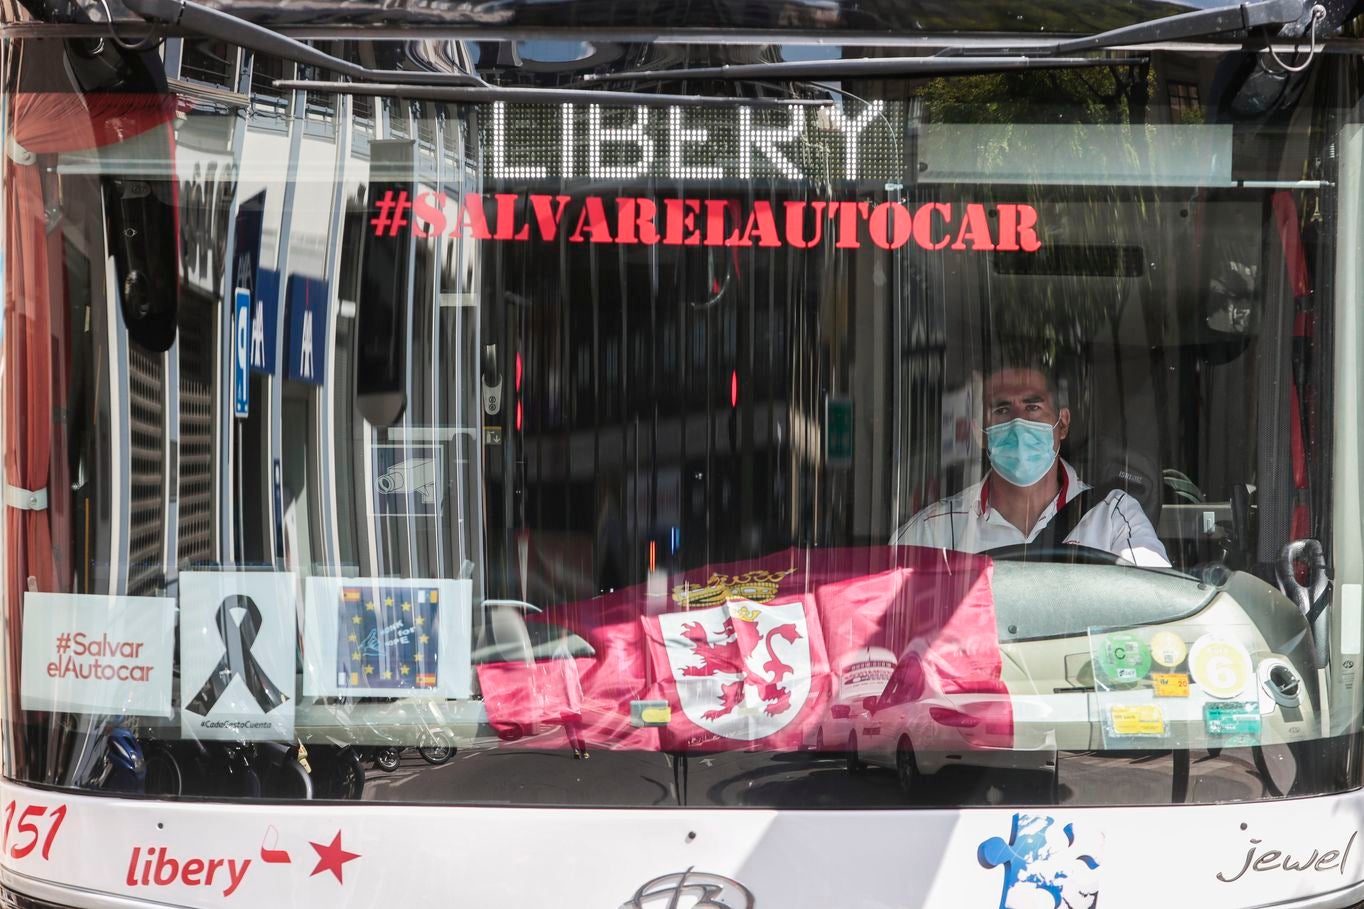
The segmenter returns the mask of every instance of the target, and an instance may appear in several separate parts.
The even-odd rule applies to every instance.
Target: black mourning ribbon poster
[[[216,626],[226,649],[223,656],[198,693],[185,709],[203,716],[210,712],[234,678],[240,677],[264,714],[283,704],[287,698],[270,679],[251,652],[262,623],[261,613],[252,598],[242,595],[233,595],[225,598],[219,607],[216,618]],[[233,615],[232,609],[245,610],[239,623]]]

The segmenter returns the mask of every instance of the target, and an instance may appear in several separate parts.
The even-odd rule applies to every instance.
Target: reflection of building
[[[129,524],[127,594],[144,595],[156,593],[163,574],[163,543],[167,530],[166,512],[167,498],[166,469],[168,465],[165,415],[164,370],[161,358],[132,345],[128,350],[128,372],[129,460],[128,465],[129,493],[128,506]]]
[[[592,177],[582,109],[510,111],[501,181],[481,171],[491,110],[280,90],[272,84],[294,68],[211,44],[189,43],[178,60],[182,103],[175,127],[181,235],[179,337],[164,356],[134,350],[106,318],[114,416],[120,487],[96,509],[105,527],[113,587],[125,563],[130,591],[150,590],[184,563],[270,565],[309,570],[438,577],[495,570],[499,594],[558,601],[642,581],[649,552],[668,569],[802,545],[879,545],[920,506],[979,477],[983,466],[972,431],[971,381],[997,341],[1046,337],[1046,326],[1065,330],[1058,343],[1081,346],[1109,316],[1091,298],[1138,299],[1150,278],[1129,270],[1173,236],[1192,242],[1185,199],[1144,199],[1146,221],[1125,201],[1047,197],[1037,186],[1065,184],[1084,196],[1109,177],[1064,172],[1067,153],[1096,168],[1123,157],[1122,124],[960,124],[945,116],[952,96],[902,98],[903,86],[870,85],[906,123],[882,143],[867,132],[859,160],[876,167],[877,181],[812,180],[819,151],[847,133],[823,124],[823,140],[802,148],[800,178],[737,178],[745,118],[735,109],[678,118],[686,128],[713,132],[681,169]],[[951,204],[980,211],[1028,199],[1047,211],[1049,250],[1024,264],[989,247],[833,243],[832,236],[805,244],[560,242],[451,231],[438,238],[403,229],[379,245],[370,219],[388,189],[431,201],[455,225],[471,192],[526,226],[529,193],[547,191],[601,202],[689,198],[749,212],[794,203],[926,210]],[[440,463],[421,501],[397,502],[382,478],[396,463]],[[1099,367],[1150,372],[1146,347],[1131,344],[1121,360],[1095,366],[1096,387],[1120,385]],[[247,299],[249,362],[239,367],[233,325],[238,288]],[[1171,70],[1162,95],[1194,103],[1200,73]],[[1155,423],[1154,395],[1135,395],[1124,421]],[[1160,137],[1212,136],[1216,128],[1159,123]],[[1205,161],[1167,141],[1157,163]],[[1084,220],[1097,205],[1122,214],[1100,225]],[[648,139],[660,152],[669,133],[655,117]],[[1185,168],[1178,185],[1202,185],[1206,174]],[[616,154],[646,147],[638,137],[617,140]],[[569,184],[547,162],[576,162]],[[379,419],[367,407],[380,398],[396,417]],[[882,179],[893,165],[914,175],[901,183]],[[1163,224],[1155,240],[1141,237],[1153,216]],[[642,113],[609,117],[616,132]],[[724,178],[695,176],[704,163]],[[832,170],[847,177],[849,154]]]
[[[210,325],[190,325],[182,323],[178,346],[181,355],[179,392],[178,493],[177,561],[181,564],[201,564],[212,560],[216,538],[214,522],[214,472],[216,462],[213,445],[213,382],[211,373],[212,353]]]
[[[227,267],[223,245],[228,223],[230,201],[235,188],[229,132],[220,121],[228,109],[218,104],[191,111],[177,131],[177,166],[182,198],[194,202],[192,213],[182,219],[182,305],[198,317],[181,321],[176,347],[169,353],[175,359],[179,381],[174,401],[178,408],[176,532],[177,564],[207,564],[217,558],[219,534],[215,523],[217,472],[221,463],[212,413],[215,384],[214,330],[220,310],[218,295]],[[213,78],[213,62],[226,68],[226,61],[203,61],[193,45],[186,46],[184,67],[187,75],[201,80]]]
[[[300,571],[455,576],[469,560],[482,570],[477,391],[478,310],[470,290],[479,275],[472,242],[403,240],[397,348],[405,351],[402,382],[407,404],[397,425],[374,427],[356,413],[356,352],[366,315],[358,277],[365,274],[371,144],[388,139],[414,149],[407,179],[454,199],[474,185],[479,150],[465,143],[474,130],[452,110],[335,96],[298,97],[272,89],[287,67],[213,42],[188,42],[168,57],[179,102],[173,128],[179,259],[177,332],[170,350],[154,353],[130,337],[118,312],[118,276],[98,267],[105,217],[96,202],[111,176],[133,171],[156,179],[167,174],[171,161],[148,140],[124,141],[105,153],[67,156],[65,209],[72,312],[92,325],[89,351],[75,355],[71,479],[78,589],[137,594],[173,589],[177,570],[192,565],[286,566]],[[379,446],[439,451],[443,487],[423,493],[431,514],[382,514],[375,499],[374,449]],[[241,375],[250,393],[244,416],[234,414],[235,354],[231,315],[238,286],[251,296],[251,362]],[[54,471],[67,471],[66,455],[55,451]]]

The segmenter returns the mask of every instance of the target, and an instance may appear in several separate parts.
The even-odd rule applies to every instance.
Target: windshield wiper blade
[[[1141,63],[1143,58],[1080,57],[1068,58],[1047,57],[1036,58],[1022,54],[1008,56],[972,57],[894,57],[772,62],[675,69],[631,71],[619,73],[588,74],[581,77],[584,82],[630,81],[654,81],[688,79],[751,79],[756,78],[827,79],[898,75],[926,77],[1044,68],[1065,68],[1134,65]]]
[[[1183,13],[1080,37],[1024,46],[994,45],[954,46],[941,51],[936,58],[952,58],[979,55],[991,56],[1014,53],[1049,57],[1124,46],[1141,45],[1198,38],[1271,26],[1281,26],[1301,20],[1307,14],[1308,0],[1255,0],[1249,2]]]
[[[681,106],[721,108],[747,107],[760,108],[823,107],[833,104],[832,99],[758,98],[723,96],[677,95],[619,91],[521,87],[484,84],[473,86],[456,86],[353,82],[347,83],[311,80],[274,80],[273,85],[279,89],[329,92],[354,95],[391,96],[414,99],[460,103],[504,102],[526,104],[614,104],[638,106]]]
[[[1184,13],[1082,37],[1023,45],[956,45],[929,57],[852,58],[815,61],[778,61],[681,69],[635,71],[582,76],[584,82],[673,80],[686,78],[737,79],[763,78],[826,79],[845,77],[896,75],[927,77],[1031,69],[1117,66],[1140,64],[1146,58],[1072,57],[1066,55],[1117,47],[1203,37],[1295,22],[1304,17],[1308,0],[1257,0],[1245,3]]]
[[[728,107],[738,104],[758,108],[831,105],[832,99],[741,98],[616,92],[611,90],[590,91],[569,89],[507,87],[491,85],[474,73],[373,69],[333,55],[242,18],[187,0],[125,0],[124,5],[145,19],[211,37],[259,52],[348,77],[354,82],[310,80],[276,80],[276,87],[348,94],[391,95],[453,102],[586,103],[659,106]]]

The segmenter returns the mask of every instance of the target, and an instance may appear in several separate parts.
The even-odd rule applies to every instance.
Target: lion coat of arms
[[[751,743],[784,731],[798,719],[811,696],[813,680],[826,681],[827,664],[816,620],[802,597],[786,603],[766,604],[735,598],[715,607],[658,615],[656,629],[651,629],[655,670],[658,681],[675,686],[677,704],[691,724],[722,739]]]

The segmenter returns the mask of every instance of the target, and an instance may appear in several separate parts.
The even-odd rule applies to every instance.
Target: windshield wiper
[[[217,39],[262,53],[348,77],[352,83],[314,80],[275,80],[277,88],[325,91],[342,94],[389,95],[449,102],[583,103],[709,107],[743,105],[758,108],[801,106],[828,106],[832,99],[744,98],[547,88],[508,87],[491,85],[474,73],[373,69],[333,55],[232,14],[206,7],[191,0],[125,0],[124,5],[145,19]]]
[[[398,96],[411,99],[465,103],[502,102],[528,104],[616,104],[642,106],[678,105],[696,107],[732,108],[736,106],[765,107],[790,107],[794,106],[823,107],[832,104],[831,99],[771,99],[724,96],[677,95],[603,90],[591,90],[497,86],[484,83],[472,86],[456,86],[359,82],[345,83],[317,80],[280,79],[272,83],[279,89],[330,92],[353,95]]]
[[[1308,0],[1254,0],[1256,1],[1177,14],[1145,22],[1113,29],[1091,35],[1022,47],[999,45],[954,46],[941,51],[936,57],[957,57],[984,54],[992,55],[1014,53],[1046,57],[1126,46],[1151,44],[1200,38],[1292,23],[1301,19],[1307,14]]]
[[[1125,46],[1189,39],[1291,23],[1304,18],[1307,0],[1258,0],[1246,3],[1179,14],[1081,37],[1024,45],[955,45],[929,57],[852,58],[816,61],[779,61],[686,69],[649,70],[584,76],[584,81],[649,81],[694,78],[730,79],[769,78],[825,78],[905,75],[923,77],[1029,69],[1135,65],[1143,58],[1073,57],[1065,55]]]
[[[1007,56],[850,58],[829,60],[728,64],[711,67],[639,71],[583,75],[583,82],[629,81],[656,81],[690,79],[742,79],[763,78],[820,79],[853,78],[864,76],[916,76],[961,75],[1043,68],[1050,69],[1141,64],[1143,58],[1032,57],[1019,53]]]

